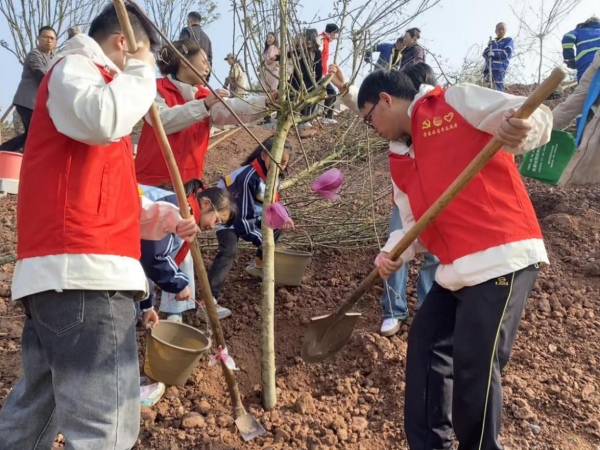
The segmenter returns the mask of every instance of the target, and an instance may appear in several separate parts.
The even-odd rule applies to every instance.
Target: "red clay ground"
[[[171,389],[155,407],[144,410],[142,430],[136,449],[362,449],[366,450],[407,448],[402,425],[406,338],[410,320],[394,338],[381,338],[377,333],[380,322],[379,296],[382,288],[374,288],[357,307],[364,314],[348,346],[333,360],[317,365],[307,365],[298,357],[308,318],[328,312],[347,297],[371,268],[376,249],[356,251],[317,248],[301,288],[276,288],[276,338],[278,398],[277,409],[267,412],[261,408],[259,331],[260,315],[260,285],[242,270],[253,252],[243,248],[228,280],[222,300],[235,314],[222,323],[229,348],[241,370],[237,374],[246,407],[264,424],[268,434],[244,444],[235,429],[220,368],[209,367],[204,357],[187,385]],[[526,308],[511,361],[504,374],[505,411],[502,437],[507,449],[566,450],[596,450],[600,448],[600,369],[598,364],[600,343],[600,303],[598,299],[600,284],[600,189],[567,191],[531,182],[527,183],[545,235],[552,265],[543,270]],[[20,373],[20,337],[23,320],[20,308],[9,301],[12,264],[0,267],[0,406]],[[242,132],[210,152],[206,165],[212,179],[236,166],[255,145]],[[0,198],[0,240],[1,254],[15,249],[15,197]],[[409,286],[410,304],[415,305],[414,275]],[[139,333],[140,355],[143,355],[144,335]],[[194,420],[184,420],[189,413],[200,413]],[[269,134],[259,130],[261,139]],[[211,251],[205,253],[209,264]]]

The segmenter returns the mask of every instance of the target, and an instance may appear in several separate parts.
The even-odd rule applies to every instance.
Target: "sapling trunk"
[[[263,260],[262,270],[263,274],[262,289],[261,331],[262,369],[263,407],[267,410],[272,409],[277,403],[275,372],[274,315],[275,301],[275,243],[273,230],[268,227],[265,219],[267,207],[272,203],[275,197],[279,175],[279,165],[281,161],[287,136],[292,124],[291,114],[284,112],[285,116],[280,117],[271,150],[272,158],[267,177],[263,207],[262,228],[261,226]]]

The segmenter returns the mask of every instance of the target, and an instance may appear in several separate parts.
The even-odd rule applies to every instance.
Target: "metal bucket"
[[[152,379],[168,385],[180,386],[185,384],[198,362],[202,354],[210,348],[211,344],[210,339],[197,329],[188,325],[167,321],[160,321],[148,335],[144,367],[145,374]]]
[[[312,256],[312,252],[306,252],[288,249],[276,248],[275,251],[275,258],[274,262],[275,268],[275,283],[286,286],[299,286],[302,282],[306,269]]]

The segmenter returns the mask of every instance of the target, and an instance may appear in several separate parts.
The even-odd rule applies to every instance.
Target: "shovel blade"
[[[307,330],[304,340],[301,352],[301,356],[304,361],[308,363],[317,363],[333,356],[343,348],[351,336],[357,321],[361,314],[359,313],[347,313],[341,318],[336,320],[334,314],[312,318]]]
[[[246,413],[241,415],[235,419],[235,423],[237,428],[245,442],[249,441],[265,433],[265,429],[263,427],[252,415]]]

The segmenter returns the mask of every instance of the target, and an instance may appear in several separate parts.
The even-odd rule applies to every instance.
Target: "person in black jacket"
[[[206,54],[211,68],[213,65],[213,59],[212,44],[210,39],[206,33],[202,30],[201,26],[202,16],[197,12],[189,12],[187,19],[187,27],[183,28],[180,34],[179,40],[189,39],[199,44]],[[206,78],[210,78],[210,75]]]
[[[401,51],[400,70],[413,64],[425,62],[425,50],[417,43],[420,36],[421,29],[417,28],[411,28],[406,31],[403,39],[404,49]]]
[[[307,29],[304,34],[297,37],[295,50],[289,52],[288,58],[295,58],[294,69],[291,78],[290,83],[293,89],[300,92],[303,84],[308,92],[322,79],[323,75],[322,62],[322,54],[318,44],[318,31],[315,29]],[[314,111],[317,105],[313,105],[301,111],[302,116],[310,116]],[[301,125],[303,127],[311,127],[310,123],[306,122]]]

